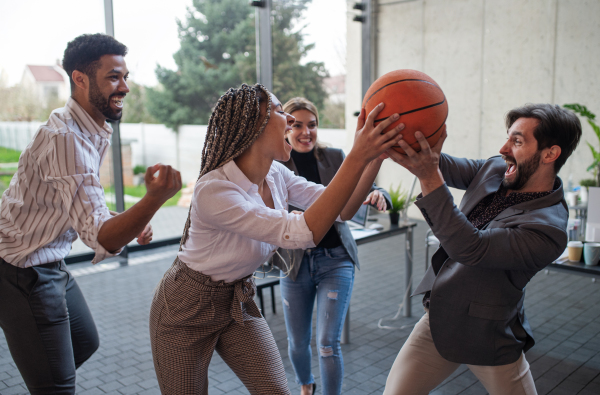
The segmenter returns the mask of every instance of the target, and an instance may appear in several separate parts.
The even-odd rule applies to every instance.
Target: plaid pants
[[[208,367],[215,349],[252,394],[290,394],[281,357],[271,332],[253,299],[256,287],[251,276],[229,283],[211,281],[210,277],[193,270],[177,258],[172,267],[168,270],[156,291],[152,304],[150,316],[150,335],[155,368],[161,391],[165,395],[208,394]]]

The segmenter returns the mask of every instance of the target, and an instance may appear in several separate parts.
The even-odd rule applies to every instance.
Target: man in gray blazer
[[[506,117],[508,140],[500,149],[500,155],[486,160],[461,159],[440,153],[446,132],[434,147],[430,147],[421,133],[416,136],[422,148],[417,154],[402,139],[399,145],[408,153],[404,156],[390,150],[389,156],[420,179],[422,193],[416,203],[441,245],[432,258],[431,266],[414,294],[424,294],[425,315],[416,325],[397,357],[388,377],[384,394],[428,394],[462,364],[466,364],[491,394],[536,394],[535,385],[524,353],[534,345],[531,329],[524,312],[525,286],[534,275],[560,256],[566,247],[568,210],[563,195],[562,183],[557,173],[578,144],[581,134],[581,124],[574,114],[555,105],[543,104],[528,105],[511,110]],[[463,189],[465,193],[459,208],[455,206],[448,187]]]

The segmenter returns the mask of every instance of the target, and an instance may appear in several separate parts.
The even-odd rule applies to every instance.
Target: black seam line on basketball
[[[413,81],[424,82],[434,86],[439,89],[441,90],[441,88],[435,84],[431,83],[430,81],[418,79],[403,79],[405,80],[400,80],[389,83],[383,86],[376,91],[366,100],[365,104],[377,93],[383,89],[389,86],[397,83],[409,81]]]
[[[445,101],[445,97],[444,100],[438,103],[437,103],[427,106],[419,108],[413,110],[397,114],[400,116],[408,114],[437,106],[438,106],[444,103]],[[373,123],[380,122],[390,117],[384,117],[386,118],[376,119]]]
[[[426,136],[426,139],[428,139],[436,134],[441,130],[445,123],[447,119],[447,116],[444,121],[443,121],[441,125],[435,132],[428,136]],[[407,155],[406,153],[402,153],[398,152],[402,155],[408,156]],[[397,145],[396,145],[396,146],[400,147]],[[411,146],[410,144],[409,146]]]

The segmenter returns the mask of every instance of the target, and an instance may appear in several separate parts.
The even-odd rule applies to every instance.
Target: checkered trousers
[[[162,394],[170,395],[208,394],[208,367],[215,349],[252,394],[262,394],[267,395],[290,394],[282,360],[271,332],[253,299],[256,287],[251,276],[230,283],[216,282],[201,273],[191,269],[177,258],[160,283],[154,296],[150,316],[150,335],[155,369]]]

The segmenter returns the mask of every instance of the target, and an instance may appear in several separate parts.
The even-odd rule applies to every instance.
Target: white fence
[[[28,145],[37,130],[44,122],[0,122],[0,146],[7,148],[10,148],[21,151]]]
[[[183,180],[187,183],[195,181],[198,175],[200,167],[202,150],[206,134],[207,126],[199,125],[184,125],[179,128],[179,136],[171,129],[159,124],[125,124],[120,124],[121,139],[124,144],[131,143],[132,153],[132,166],[139,165],[148,166],[158,162],[171,165],[181,170]],[[0,122],[0,146],[22,151],[29,143],[42,122]],[[319,140],[329,146],[337,148],[346,148],[346,131],[342,129],[319,129]]]

